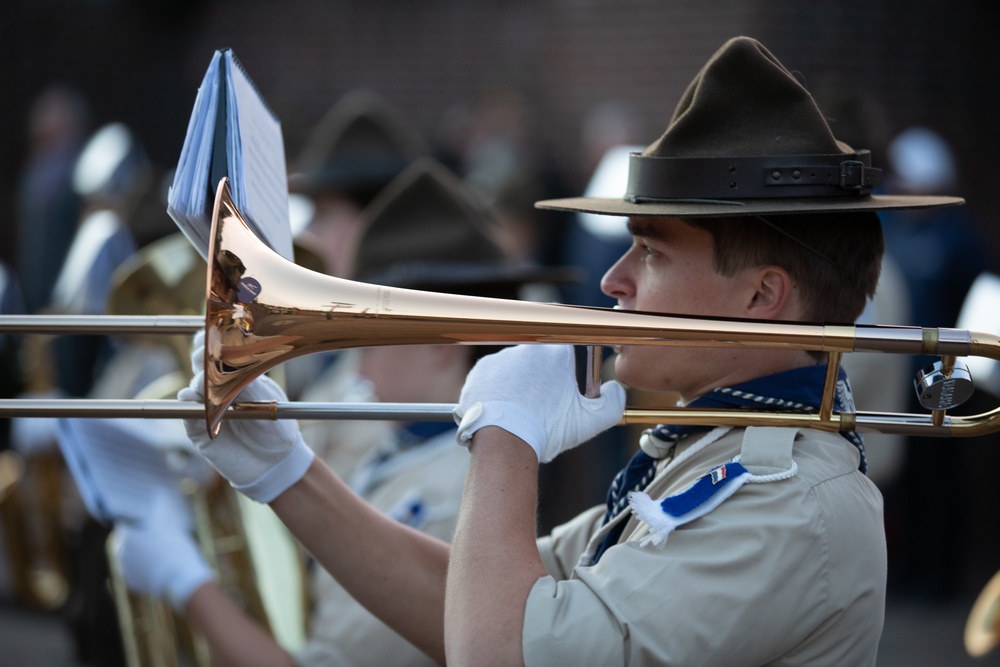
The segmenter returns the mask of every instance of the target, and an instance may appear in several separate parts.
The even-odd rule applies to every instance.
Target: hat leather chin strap
[[[636,203],[670,200],[726,200],[866,196],[881,183],[883,170],[871,167],[870,151],[862,150],[851,154],[684,158],[648,156],[637,153],[630,154],[628,183],[624,199]]]

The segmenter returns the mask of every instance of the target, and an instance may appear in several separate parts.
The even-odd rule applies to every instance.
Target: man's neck
[[[717,377],[700,388],[682,392],[680,396],[680,405],[687,405],[702,396],[718,388],[734,386],[754,379],[768,376],[802,367],[811,366],[823,363],[805,351],[793,350],[794,351],[778,350],[776,351],[754,351],[746,356],[747,363],[734,364],[727,373]]]

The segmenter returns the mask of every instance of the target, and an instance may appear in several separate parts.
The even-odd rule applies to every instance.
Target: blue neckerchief
[[[405,452],[414,452],[423,446],[429,444],[443,434],[456,429],[454,422],[445,422],[410,422],[399,425],[390,437],[379,446],[372,459],[363,461],[355,470],[350,483],[352,489],[360,495],[365,495],[375,485],[385,478],[386,472],[392,470],[394,461],[398,462]]]
[[[383,446],[371,466],[377,466],[392,458],[398,452],[419,446],[444,433],[449,430],[455,429],[455,424],[451,422],[408,422],[400,426],[395,433],[390,446]]]
[[[687,407],[705,409],[753,408],[757,409],[814,412],[819,408],[826,371],[826,364],[798,368],[751,380],[733,387],[718,388],[690,403]],[[628,493],[634,491],[641,491],[653,480],[658,460],[640,449],[615,477],[607,493],[607,506],[602,525],[621,512],[628,504]],[[652,436],[665,443],[676,442],[692,433],[707,430],[707,427],[683,425],[658,425],[652,431]],[[847,375],[842,367],[839,372],[833,409],[839,412],[855,412],[855,407]],[[607,534],[595,553],[592,563],[596,563],[607,548],[617,543],[626,522],[622,521]],[[861,433],[850,432],[841,434],[860,451],[860,471],[867,472],[867,461]]]
[[[446,422],[410,422],[401,426],[397,433],[397,442],[400,449],[405,449],[425,442],[447,431],[455,428],[455,423],[450,421]]]

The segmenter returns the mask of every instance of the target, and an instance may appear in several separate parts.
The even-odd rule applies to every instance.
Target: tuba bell
[[[308,615],[308,603],[304,555],[270,508],[246,500],[214,473],[208,480],[184,475],[177,481],[193,514],[196,540],[222,589],[284,647],[293,650],[304,641]],[[119,315],[171,314],[198,315],[203,308],[205,262],[179,232],[147,245],[117,272],[109,302],[109,313]],[[127,664],[131,667],[174,667],[190,664],[200,667],[210,667],[213,663],[207,644],[164,602],[127,590],[110,536],[106,545],[111,589]],[[135,397],[140,400],[173,398],[190,380],[190,335],[145,335],[139,332],[123,339],[142,355],[167,354],[174,368],[149,383]]]
[[[993,651],[1000,641],[1000,572],[996,572],[977,597],[970,611],[965,625],[963,639],[966,651],[972,658],[980,658]]]

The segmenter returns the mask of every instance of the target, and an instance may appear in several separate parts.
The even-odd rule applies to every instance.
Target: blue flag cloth
[[[669,497],[658,503],[643,493],[632,494],[631,504],[637,517],[649,526],[650,534],[641,544],[661,545],[676,527],[706,514],[716,507],[738,490],[752,475],[738,462],[731,462],[717,467],[699,479],[686,491]]]
[[[827,365],[812,365],[754,379],[732,387],[718,388],[694,401],[686,407],[705,409],[728,409],[751,408],[761,410],[815,412],[820,406]],[[629,493],[643,490],[653,479],[659,459],[640,449],[613,480],[607,495],[607,508],[603,520],[605,524],[622,511],[629,504]],[[691,434],[706,431],[708,427],[682,425],[658,425],[649,434],[665,448]],[[847,375],[841,367],[839,373],[833,410],[840,412],[855,412],[855,407]],[[617,543],[626,523],[622,521],[607,534],[595,554],[592,563],[596,563],[607,548]],[[863,441],[860,433],[850,432],[841,434],[860,451],[860,471],[867,472],[867,463]]]

